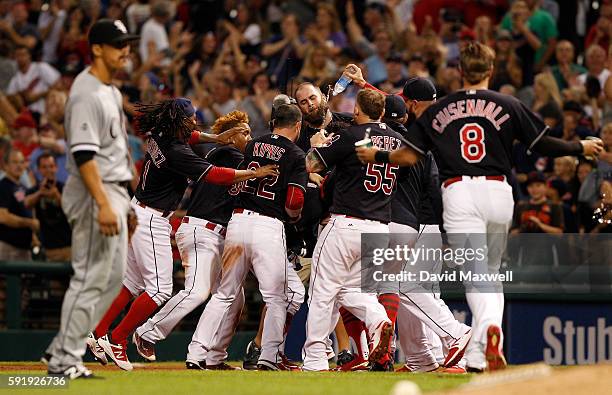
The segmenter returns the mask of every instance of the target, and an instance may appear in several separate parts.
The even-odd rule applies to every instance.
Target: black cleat
[[[205,361],[198,361],[200,362],[192,361],[186,361],[186,369],[191,370],[206,370],[206,365]]]
[[[243,361],[243,370],[258,370],[258,365],[257,367],[258,362],[261,352],[261,348],[256,346],[253,340],[247,346],[245,355]]]
[[[346,364],[350,362],[355,358],[353,354],[350,351],[346,350],[342,350],[342,351],[338,353],[336,365],[337,363],[337,366],[341,366]]]

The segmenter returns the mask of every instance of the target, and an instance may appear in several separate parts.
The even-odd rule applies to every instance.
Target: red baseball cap
[[[15,120],[12,126],[16,129],[23,127],[33,128],[37,128],[37,126],[36,122],[32,116],[30,112],[22,112]]]

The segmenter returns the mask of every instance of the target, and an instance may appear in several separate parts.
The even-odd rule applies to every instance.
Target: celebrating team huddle
[[[375,234],[383,247],[414,245],[420,240],[441,248],[443,242],[452,248],[479,243],[489,246],[484,270],[498,273],[514,207],[511,185],[511,145],[516,138],[536,152],[551,156],[596,155],[604,148],[598,140],[567,142],[548,136],[545,124],[517,100],[487,89],[495,57],[490,47],[472,42],[461,49],[460,67],[464,82],[464,89],[436,101],[436,89],[429,80],[416,77],[407,81],[401,95],[386,95],[367,83],[356,65],[348,65],[343,74],[360,87],[352,115],[331,112],[320,89],[308,82],[297,87],[292,98],[282,95],[272,105],[271,133],[251,140],[247,114],[237,110],[217,119],[210,133],[198,132],[192,103],[181,98],[138,107],[137,130],[148,139],[143,171],[130,203],[124,184],[131,179],[131,163],[120,113],[99,120],[99,115],[118,108],[103,108],[109,97],[118,102],[116,88],[104,83],[120,64],[108,60],[124,49],[102,45],[133,40],[112,22],[101,20],[90,31],[94,64],[78,76],[70,93],[66,129],[73,159],[66,189],[90,198],[91,210],[71,213],[75,238],[86,238],[90,249],[75,250],[74,275],[64,301],[60,331],[46,352],[49,373],[81,378],[93,375],[81,362],[87,348],[102,365],[112,361],[123,370],[134,369],[125,352],[130,338],[143,359],[156,361],[155,344],[164,340],[183,317],[208,300],[185,356],[187,369],[226,370],[240,369],[227,363],[227,351],[244,307],[243,282],[250,271],[257,279],[264,304],[260,335],[249,344],[243,369],[327,371],[334,356],[330,337],[335,331],[338,346],[337,371],[393,371],[396,343],[407,357],[399,371],[460,373],[504,369],[502,317],[505,302],[501,283],[493,282],[485,292],[477,287],[465,293],[473,318],[470,327],[457,321],[438,293],[420,291],[418,284],[382,283],[374,289],[362,288],[364,234]],[[172,296],[171,217],[189,186],[192,193],[176,239],[185,273],[185,288]],[[302,367],[288,360],[283,351],[292,318],[305,302],[308,308]],[[288,226],[299,229],[303,238],[316,238],[311,265],[302,267],[288,257]],[[130,308],[116,328],[110,326],[131,301]],[[488,234],[503,235],[496,239],[478,239]],[[440,261],[427,270],[440,271]],[[136,228],[128,230],[129,214]],[[306,210],[317,206],[317,215]]]

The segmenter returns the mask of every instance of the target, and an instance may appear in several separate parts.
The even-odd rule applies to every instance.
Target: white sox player
[[[546,136],[547,128],[541,120],[516,99],[487,89],[495,56],[489,47],[476,42],[467,44],[461,49],[460,66],[465,88],[449,95],[429,107],[410,128],[407,135],[410,146],[389,153],[372,148],[357,148],[359,158],[367,163],[388,162],[403,165],[412,165],[418,161],[420,156],[431,150],[439,167],[442,186],[444,228],[448,232],[450,248],[463,248],[469,233],[471,245],[487,245],[486,263],[489,273],[498,273],[514,206],[512,191],[507,179],[511,173],[511,150],[514,139],[519,139],[532,150],[548,156],[585,154],[597,156],[603,148],[601,142],[592,140],[569,142]],[[505,368],[506,364],[502,349],[503,342],[501,329],[504,301],[501,282],[491,282],[486,293],[467,282],[466,297],[473,315],[471,340],[465,354],[468,371],[480,372],[486,369],[493,370]]]

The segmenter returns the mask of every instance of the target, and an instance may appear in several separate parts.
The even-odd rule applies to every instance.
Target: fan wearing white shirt
[[[171,15],[171,5],[169,1],[164,0],[160,0],[151,5],[151,17],[144,24],[141,31],[141,37],[139,49],[140,55],[143,62],[146,62],[150,55],[149,50],[150,43],[154,43],[155,45],[156,52],[161,52],[170,48],[169,39],[165,27]]]
[[[57,70],[47,63],[43,62],[32,62],[30,50],[24,46],[18,46],[15,50],[14,55],[18,68],[17,72],[10,81],[6,92],[9,97],[18,110],[27,105],[30,111],[40,114],[45,113],[45,98],[51,89],[60,83],[60,74]]]

